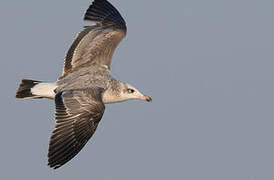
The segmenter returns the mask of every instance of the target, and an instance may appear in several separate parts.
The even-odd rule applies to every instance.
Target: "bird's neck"
[[[119,92],[117,90],[117,92],[110,89],[107,89],[102,95],[102,100],[104,104],[109,104],[121,102],[127,100],[121,97]]]
[[[109,104],[113,103],[122,102],[127,100],[127,98],[123,97],[121,91],[123,84],[122,82],[115,79],[112,79],[109,84],[108,88],[104,91],[102,95],[102,99],[104,104]]]

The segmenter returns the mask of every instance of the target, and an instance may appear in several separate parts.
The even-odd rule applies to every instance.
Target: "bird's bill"
[[[143,96],[142,100],[143,99],[146,100],[148,102],[152,102],[152,98],[148,96]]]

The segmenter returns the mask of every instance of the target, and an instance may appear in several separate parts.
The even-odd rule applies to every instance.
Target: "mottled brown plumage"
[[[125,21],[117,10],[106,0],[95,0],[88,9],[85,15],[84,19],[96,23],[92,25],[84,27],[83,31],[79,33],[69,49],[65,59],[63,74],[55,83],[48,83],[30,80],[23,80],[17,92],[16,97],[21,98],[44,98],[55,99],[55,113],[56,125],[53,131],[50,139],[48,155],[48,165],[55,169],[60,167],[69,161],[79,153],[94,133],[103,115],[105,107],[104,104],[120,102],[132,99],[142,99],[147,101],[151,101],[151,97],[145,96],[132,86],[128,84],[115,79],[110,74],[110,68],[112,56],[117,46],[125,36],[127,30]]]
[[[89,89],[74,90],[70,90],[61,92],[56,95],[55,100],[56,108],[55,112],[56,126],[52,133],[50,140],[48,156],[48,163],[50,167],[57,168],[61,166],[67,162],[75,156],[84,146],[92,136],[96,129],[100,120],[101,120],[105,107],[102,101],[101,92],[102,94],[103,89],[97,88],[87,88]]]

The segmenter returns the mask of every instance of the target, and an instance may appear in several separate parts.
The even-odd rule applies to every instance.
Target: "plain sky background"
[[[91,1],[87,0],[68,1],[62,0],[23,0],[0,0],[0,47],[1,51],[0,72],[1,83],[0,174],[0,180],[36,179],[47,180],[64,179],[123,180],[164,180],[168,179],[205,180],[274,180],[274,19],[274,1],[268,0],[156,0],[152,1],[144,0],[133,1],[123,0],[111,0],[121,13],[127,22],[128,36],[124,39],[115,53],[112,65],[112,73],[114,77],[132,84],[153,98],[153,103],[138,101],[131,101],[107,106],[105,113],[93,138],[76,157],[58,170],[52,170],[47,165],[47,154],[49,137],[54,125],[54,102],[46,99],[38,100],[19,100],[14,97],[21,78],[29,78],[37,80],[55,81],[62,72],[63,60],[67,50],[78,32],[87,24],[83,22],[82,18]]]

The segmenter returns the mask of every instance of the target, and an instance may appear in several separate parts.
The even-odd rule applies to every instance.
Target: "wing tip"
[[[60,165],[54,165],[49,162],[48,163],[49,168],[51,168],[55,170],[59,168],[60,167],[62,166]]]
[[[94,0],[87,10],[84,17],[84,20],[94,21],[95,22],[100,23],[105,26],[110,26],[118,28],[123,30],[126,32],[127,30],[126,23],[125,21],[119,12],[111,3],[106,0]]]

